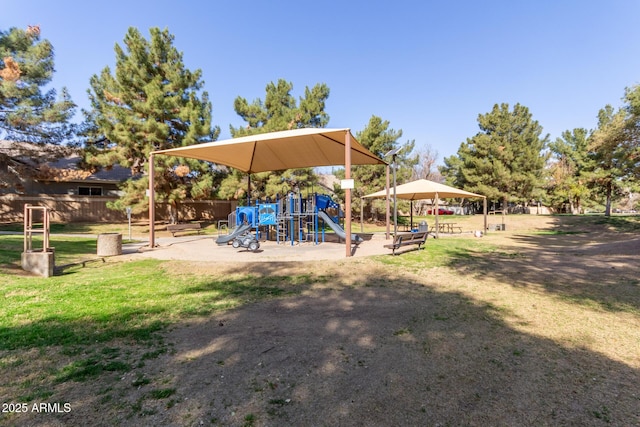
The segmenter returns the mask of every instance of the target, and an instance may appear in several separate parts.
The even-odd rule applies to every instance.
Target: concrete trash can
[[[103,233],[98,235],[97,244],[97,256],[107,256],[122,255],[122,235],[119,233]]]
[[[418,231],[421,232],[427,232],[428,230],[428,226],[426,221],[422,220],[419,224]]]

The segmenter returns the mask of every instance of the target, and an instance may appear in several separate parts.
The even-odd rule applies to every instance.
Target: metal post
[[[391,156],[392,158],[393,177],[394,199],[394,237],[397,233],[397,206],[396,183],[396,159],[397,153],[405,147],[399,147],[390,151],[383,156],[384,158]],[[388,176],[387,174],[387,201],[388,199]],[[388,219],[387,222],[388,225]]]
[[[439,238],[439,196],[437,192],[435,194],[435,220],[436,234],[436,238]]]
[[[392,167],[393,169],[393,173],[394,203],[394,236],[397,235],[397,204],[396,183],[396,154],[398,153],[394,153],[392,157],[393,161]]]
[[[483,199],[483,209],[484,223],[484,227],[483,234],[486,234],[488,228],[487,217],[487,199],[485,196]]]
[[[31,251],[31,225],[32,221],[31,216],[30,204],[24,204],[24,236],[23,241],[24,245],[23,252],[27,252]]]
[[[149,159],[149,193],[148,197],[149,201],[149,247],[154,249],[155,245],[155,210],[154,169],[154,154],[150,152]]]
[[[346,257],[352,257],[351,250],[351,188],[347,188],[345,191],[345,237]],[[347,128],[345,138],[345,180],[351,179],[351,138],[350,129]]]
[[[390,236],[390,203],[389,194],[390,180],[389,165],[387,165],[386,168],[386,204],[385,202],[386,208],[386,239],[388,240]]]
[[[126,207],[126,211],[128,219],[128,238],[130,242],[132,239],[131,221],[132,209],[131,207]]]

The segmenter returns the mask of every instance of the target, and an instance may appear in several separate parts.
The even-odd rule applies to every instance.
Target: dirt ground
[[[145,385],[120,397],[122,407],[140,404],[135,416],[115,405],[106,413],[99,413],[97,390],[79,388],[67,391],[83,408],[61,417],[59,425],[75,425],[90,418],[93,425],[250,426],[621,426],[640,425],[640,238],[637,234],[611,233],[604,229],[576,230],[551,217],[510,217],[507,230],[482,237],[482,243],[500,248],[444,267],[426,269],[387,255],[381,236],[375,237],[355,257],[344,258],[345,248],[339,244],[335,255],[299,251],[292,256],[266,251],[256,254],[215,247],[211,239],[187,238],[167,243],[157,250],[137,252],[126,256],[175,259],[166,266],[174,271],[216,277],[244,272],[264,277],[305,274],[314,279],[293,295],[263,301],[172,327],[164,336],[169,351],[120,379],[124,385],[142,377],[175,391],[170,400],[141,400]],[[465,230],[481,229],[480,218],[466,225]],[[553,234],[530,234],[530,230],[562,230]],[[469,233],[441,238],[475,238]],[[386,258],[398,259],[399,264],[386,262]],[[191,251],[193,260],[182,258]]]

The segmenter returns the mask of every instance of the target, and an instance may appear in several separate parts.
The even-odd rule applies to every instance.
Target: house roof
[[[0,140],[0,153],[4,154],[23,165],[31,167],[34,171],[35,179],[41,181],[70,182],[88,182],[119,183],[132,177],[130,169],[117,165],[106,168],[102,168],[94,172],[81,169],[79,165],[82,159],[79,150],[69,149],[67,156],[51,160],[53,150],[50,149],[58,146],[43,146],[14,141]]]

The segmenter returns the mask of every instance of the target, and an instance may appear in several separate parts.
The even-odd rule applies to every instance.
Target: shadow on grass
[[[63,316],[52,316],[19,326],[0,327],[0,350],[10,350],[48,347],[50,346],[89,345],[97,343],[102,343],[121,338],[137,341],[147,341],[154,338],[154,334],[163,329],[168,323],[159,319],[146,321],[149,317],[161,315],[165,310],[146,310],[142,311],[130,310],[122,310],[110,316],[108,320],[101,320],[94,318],[71,319]]]
[[[137,338],[136,332],[155,325],[172,345],[172,351],[160,352],[146,366],[93,355],[56,372],[55,382],[84,380],[72,387],[45,385],[51,391],[50,401],[71,401],[75,410],[68,414],[48,414],[48,421],[79,425],[98,418],[105,425],[184,425],[185,420],[206,421],[223,425],[246,425],[249,420],[260,425],[561,425],[637,425],[639,421],[640,372],[636,368],[593,351],[585,345],[557,342],[515,329],[504,320],[508,309],[477,301],[459,293],[442,291],[426,274],[423,281],[402,276],[401,271],[372,268],[357,276],[353,285],[342,279],[349,274],[347,263],[324,275],[287,273],[286,263],[256,263],[222,278],[199,280],[189,275],[184,283],[175,278],[170,287],[156,282],[157,290],[170,304],[156,306],[155,311],[119,308],[113,326],[107,322],[111,315],[100,317],[104,324],[85,316],[68,321],[71,331],[60,328],[50,340],[37,345],[54,347],[68,335],[84,348],[94,345],[96,328],[108,329],[114,338]],[[425,268],[425,264],[442,262],[452,255],[451,264],[464,274],[489,275],[511,286],[546,285],[549,291],[565,294],[560,282],[539,282],[541,268],[553,277],[552,256],[567,246],[582,248],[589,233],[574,233],[560,228],[558,233],[514,237],[520,242],[519,249],[483,249],[472,239],[466,248],[451,240],[435,251],[405,254],[396,265],[402,270]],[[40,322],[37,329],[9,328],[12,336],[32,335],[31,344],[21,343],[15,349],[29,349],[58,319],[51,315]],[[26,414],[20,421],[37,424],[37,414]],[[132,381],[123,381],[119,373],[128,370]],[[160,263],[148,263],[145,268],[157,270]],[[154,321],[159,324],[135,324],[137,320]],[[106,383],[104,376],[114,373],[114,378]]]
[[[71,263],[96,257],[97,246],[97,242],[95,238],[79,238],[71,237],[51,236],[49,245],[55,249],[56,264],[61,263]],[[0,265],[7,265],[20,267],[21,261],[21,254],[24,249],[24,240],[22,236],[14,235],[0,235]],[[33,240],[33,248],[38,249],[42,249],[42,240],[41,236],[36,236]]]
[[[336,285],[307,291],[299,295],[251,304],[199,322],[188,323],[166,337],[175,342],[174,351],[160,356],[157,363],[145,371],[150,378],[161,378],[176,389],[176,401],[185,402],[165,410],[162,402],[145,401],[145,420],[151,423],[179,424],[186,417],[215,420],[219,425],[241,425],[249,418],[261,425],[318,425],[360,426],[365,425],[598,425],[603,422],[624,425],[637,422],[638,370],[583,348],[574,348],[516,330],[504,323],[505,310],[475,301],[455,292],[440,292],[437,284],[410,283],[395,274],[364,274],[358,287]]]
[[[466,249],[452,252],[448,265],[457,269],[460,273],[494,278],[512,286],[541,288],[562,298],[611,311],[625,311],[638,313],[640,309],[640,265],[637,260],[637,255],[640,251],[640,217],[583,217],[557,216],[551,229],[531,234],[513,235],[515,246],[507,246],[483,253],[478,252],[470,254]]]
[[[30,290],[28,284],[12,289],[14,301],[8,300],[4,315],[7,320],[13,317],[40,317],[17,325],[0,327],[0,350],[10,350],[61,345],[87,345],[124,338],[140,342],[154,338],[154,334],[176,319],[207,315],[243,304],[297,293],[309,285],[325,280],[307,275],[290,276],[266,275],[243,275],[213,280],[190,277],[180,279],[167,276],[154,277],[149,274],[157,274],[159,261],[145,261],[137,264],[129,264],[126,268],[139,272],[134,284],[129,285],[130,279],[118,278],[127,274],[116,266],[96,267],[97,275],[102,269],[104,277],[102,281],[95,281],[87,288],[70,282],[68,291],[62,285],[35,278],[39,283],[50,283],[58,290],[49,292],[44,285],[40,284],[38,290]],[[41,300],[66,300],[44,308]],[[78,277],[81,282],[88,280]]]

